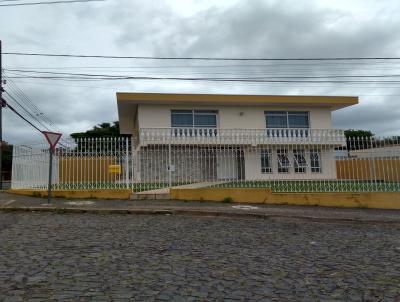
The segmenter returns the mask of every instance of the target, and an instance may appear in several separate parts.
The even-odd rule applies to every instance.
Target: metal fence
[[[219,141],[215,133],[211,140],[207,136],[199,137],[194,133],[202,134],[210,131],[191,131],[190,135],[180,136],[178,142],[176,135],[181,130],[157,131],[150,135],[148,130],[145,138],[140,139],[144,132],[138,134],[139,141],[129,138],[108,138],[80,139],[56,149],[53,166],[53,189],[67,190],[92,189],[130,189],[134,191],[143,191],[161,188],[180,186],[199,187],[265,187],[277,192],[333,192],[400,191],[400,138],[383,139],[373,138],[357,138],[345,139],[342,132],[335,130],[326,135],[314,136],[312,140],[296,137],[289,140],[279,136],[273,138],[260,135],[261,131],[257,131],[257,136],[252,137],[251,131],[240,140],[234,130],[235,137],[223,136],[223,140]],[[43,145],[15,146],[13,153],[13,164],[12,189],[45,189],[48,181],[48,151]]]
[[[109,138],[92,138],[63,142],[55,151],[53,161],[53,177],[52,181],[54,189],[64,190],[99,189],[119,189],[132,187],[132,172],[133,168],[132,163],[132,142],[131,138],[117,137]],[[13,152],[12,175],[12,181],[11,185],[12,189],[46,189],[48,182],[49,160],[49,152],[48,147],[44,144],[28,145],[24,145],[14,146]]]

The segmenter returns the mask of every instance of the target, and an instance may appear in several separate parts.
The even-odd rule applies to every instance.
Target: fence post
[[[172,174],[171,165],[171,141],[169,141],[168,150],[168,179],[169,187],[171,187],[172,183],[172,181],[171,176],[172,178],[171,172]]]
[[[128,188],[129,184],[129,139],[127,138],[125,138],[125,147],[126,153],[125,176],[125,180],[126,188]]]
[[[53,155],[53,151],[51,147],[49,149],[49,171],[48,188],[48,203],[52,202],[51,201],[51,195],[52,177],[52,169]]]

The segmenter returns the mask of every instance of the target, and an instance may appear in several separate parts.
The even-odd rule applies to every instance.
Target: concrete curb
[[[400,224],[400,220],[378,220],[370,219],[348,218],[324,217],[320,217],[301,215],[289,215],[275,214],[257,213],[251,212],[243,213],[228,211],[192,210],[170,209],[123,209],[101,208],[94,209],[84,208],[69,208],[57,207],[51,206],[53,207],[0,207],[0,211],[5,212],[50,212],[60,214],[74,214],[78,213],[95,214],[114,214],[137,215],[165,215],[186,216],[209,217],[236,218],[270,219],[292,219],[316,222],[327,222],[373,224]]]

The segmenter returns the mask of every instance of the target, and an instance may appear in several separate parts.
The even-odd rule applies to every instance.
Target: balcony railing
[[[268,144],[291,144],[295,143],[345,145],[346,141],[344,134],[344,130],[334,129],[319,129],[297,128],[279,128],[257,129],[230,129],[208,128],[141,128],[139,131],[139,142],[141,145],[156,144],[229,144],[240,145],[247,144],[251,145]]]

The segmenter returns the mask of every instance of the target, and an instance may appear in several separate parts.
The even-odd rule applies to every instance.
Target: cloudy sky
[[[50,5],[0,7],[0,35],[4,52],[53,53],[98,55],[139,56],[273,58],[352,57],[400,57],[400,2],[396,0],[377,1],[369,0],[309,0],[305,1],[233,0],[109,0],[102,2]],[[245,77],[351,75],[400,75],[400,61],[310,62],[185,61],[55,58],[3,55],[3,66],[8,80],[5,88],[32,112],[43,112],[38,118],[53,120],[52,129],[59,129],[65,134],[86,130],[99,123],[117,120],[116,91],[149,92],[167,92],[321,95],[354,95],[360,97],[360,105],[334,112],[334,127],[368,129],[379,135],[400,134],[400,88],[398,83],[244,83],[175,81],[167,80],[72,81],[20,77],[31,71],[165,77]],[[4,138],[12,144],[36,140],[40,137],[35,131],[7,109],[4,113]],[[373,80],[397,80],[395,76]],[[14,2],[38,2],[31,0],[19,0]],[[12,2],[0,0],[0,4]],[[23,110],[10,100],[17,109]]]

